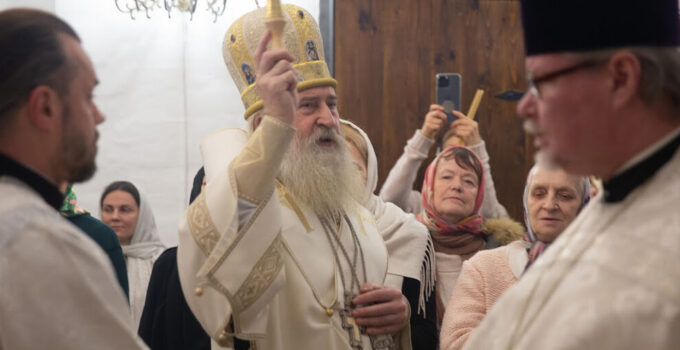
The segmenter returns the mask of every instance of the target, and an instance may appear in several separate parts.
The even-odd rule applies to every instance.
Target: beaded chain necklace
[[[364,253],[356,232],[350,220],[344,212],[342,217],[347,224],[351,234],[352,244],[352,258],[341,241],[338,231],[332,227],[326,218],[318,216],[330,245],[334,254],[334,258],[338,267],[341,282],[343,286],[344,293],[343,306],[339,311],[343,328],[348,332],[350,345],[354,349],[359,350],[364,348],[361,339],[361,334],[366,332],[363,328],[358,326],[351,314],[354,308],[352,305],[352,299],[358,295],[362,286],[367,282],[367,277],[365,259]],[[369,336],[373,350],[390,349],[394,347],[394,340],[391,335],[382,335],[378,336]],[[343,262],[349,267],[350,273],[350,280],[349,289],[343,268]],[[363,275],[363,284],[357,271],[357,259],[360,262]],[[341,220],[339,222],[337,226],[340,227]],[[340,249],[341,255],[337,254]]]

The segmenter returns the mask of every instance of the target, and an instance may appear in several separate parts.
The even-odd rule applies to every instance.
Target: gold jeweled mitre
[[[256,73],[254,58],[254,54],[260,41],[267,29],[265,24],[266,8],[260,8],[242,16],[231,25],[226,34],[223,43],[223,57],[232,78],[241,94],[241,98],[246,110],[244,117],[247,118],[262,108],[262,101],[255,85]],[[297,6],[289,4],[282,4],[286,24],[282,34],[282,46],[296,58],[293,65],[301,79],[296,86],[299,91],[321,86],[337,87],[337,81],[331,77],[325,59],[321,34],[316,20],[305,10]]]

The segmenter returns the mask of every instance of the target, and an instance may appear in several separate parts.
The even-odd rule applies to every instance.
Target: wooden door
[[[456,72],[462,75],[462,109],[466,112],[477,89],[484,89],[485,95],[477,113],[481,133],[491,158],[491,167],[499,199],[514,219],[523,222],[522,195],[526,175],[532,163],[533,153],[530,143],[515,112],[516,104],[495,98],[494,94],[511,89],[524,91],[526,85],[524,77],[524,55],[519,0],[336,0],[334,9],[335,57],[335,75],[338,81],[339,110],[342,117],[354,121],[366,131],[371,139],[379,159],[379,178],[381,184],[400,155],[406,142],[422,124],[429,105],[435,102],[435,74],[439,72]],[[415,188],[420,189],[423,165]]]

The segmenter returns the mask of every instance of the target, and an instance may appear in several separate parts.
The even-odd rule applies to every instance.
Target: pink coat
[[[481,322],[484,317],[502,294],[516,282],[521,274],[528,259],[525,244],[521,241],[515,241],[506,246],[490,250],[480,251],[464,263],[459,277],[447,306],[443,320],[440,337],[440,350],[462,349],[470,334]]]

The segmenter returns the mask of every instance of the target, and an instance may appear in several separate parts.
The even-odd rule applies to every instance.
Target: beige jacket
[[[508,245],[490,250],[481,251],[465,262],[448,304],[444,317],[440,337],[440,349],[462,349],[469,335],[479,324],[487,313],[505,291],[515,283],[521,275],[528,259],[525,243],[521,241],[516,241]]]

